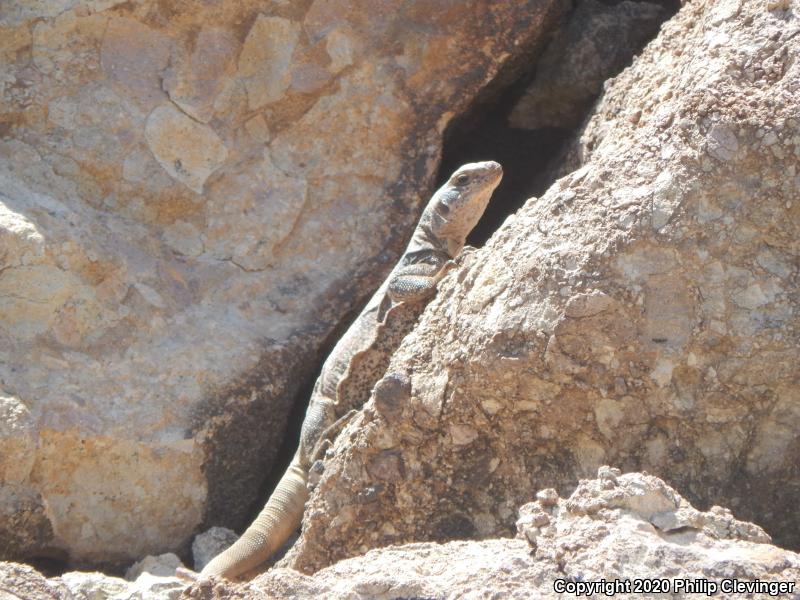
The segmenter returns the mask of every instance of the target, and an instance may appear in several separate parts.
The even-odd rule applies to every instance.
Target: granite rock
[[[14,418],[0,429],[0,501],[0,532],[13,532],[0,550],[2,557],[60,556],[81,565],[124,564],[145,555],[186,549],[193,533],[212,524],[243,527],[277,452],[294,396],[307,385],[331,333],[379,284],[402,249],[420,209],[433,187],[445,127],[509,61],[533,56],[552,23],[570,4],[565,0],[514,0],[493,6],[481,1],[388,3],[380,8],[363,1],[188,3],[105,0],[60,0],[53,2],[3,2],[0,11],[0,392],[3,410]]]
[[[757,526],[737,521],[724,509],[716,506],[706,513],[696,509],[659,478],[640,473],[619,474],[619,470],[603,467],[596,479],[582,480],[570,496],[563,500],[552,490],[541,490],[538,501],[525,504],[519,510],[516,538],[397,545],[371,550],[364,555],[340,561],[309,576],[284,568],[273,569],[245,585],[216,580],[193,584],[181,597],[208,600],[256,597],[269,599],[319,597],[335,599],[398,600],[405,598],[561,598],[580,594],[558,592],[556,585],[569,583],[600,584],[593,597],[604,597],[608,589],[602,582],[628,581],[631,589],[617,588],[613,597],[628,598],[655,597],[659,595],[633,590],[634,582],[669,581],[668,597],[682,598],[709,591],[703,581],[719,586],[712,597],[729,598],[768,597],[764,594],[744,594],[724,590],[722,582],[782,582],[796,593],[800,584],[800,555],[770,545],[768,536]]]
[[[541,198],[530,200],[498,230],[483,248],[468,255],[443,281],[416,328],[394,355],[386,375],[410,381],[408,399],[399,409],[382,402],[380,381],[371,399],[337,439],[306,510],[301,538],[281,564],[309,573],[377,547],[412,542],[492,538],[513,532],[516,509],[542,487],[564,492],[605,464],[649,472],[672,483],[696,506],[727,505],[740,518],[757,523],[783,547],[800,548],[798,493],[800,390],[796,367],[800,358],[800,302],[797,291],[800,250],[800,122],[796,110],[800,63],[800,19],[787,3],[688,1],[635,62],[612,82],[568,154],[563,175]]]

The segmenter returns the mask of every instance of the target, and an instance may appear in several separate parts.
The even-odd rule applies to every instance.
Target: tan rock
[[[71,11],[66,11],[51,21],[38,21],[33,30],[33,41],[32,54],[33,62],[38,70],[52,77],[60,79],[75,73],[99,68],[99,58],[93,46],[85,44],[88,40],[97,45],[102,40],[108,23],[108,18],[100,15],[93,15],[80,17]]]
[[[185,585],[183,581],[165,573],[153,574],[147,571],[140,572],[134,581],[129,581],[97,572],[84,572],[75,571],[65,573],[57,578],[49,579],[48,582],[67,588],[73,600],[178,600]],[[142,562],[148,563],[152,566],[169,555],[158,557],[147,556]],[[180,564],[176,557],[170,555],[175,558],[166,562]],[[175,570],[174,565],[171,570]]]
[[[228,260],[247,271],[264,270],[274,261],[274,251],[294,229],[307,202],[308,186],[304,179],[288,175],[273,164],[267,153],[263,161],[242,172],[228,175],[216,181],[209,191],[207,232],[205,240],[209,254],[220,260]]]
[[[171,49],[171,42],[169,36],[147,26],[136,19],[124,17],[110,18],[106,28],[100,53],[102,69],[110,81],[122,88],[120,95],[130,94],[139,102],[148,107],[152,107],[161,102],[165,95],[161,87],[161,76],[169,61]]]
[[[247,91],[249,109],[254,110],[281,99],[291,83],[290,73],[291,59],[300,34],[300,26],[287,19],[259,14],[248,34],[241,51],[238,62],[238,75],[244,80]]]
[[[592,102],[601,94],[604,82],[620,72],[654,35],[667,14],[667,9],[658,2],[634,2],[626,0],[610,5],[596,0],[580,0],[566,22],[559,28],[537,66],[535,78],[514,107],[509,117],[509,124],[514,128],[537,129],[545,127],[574,128],[580,124]]]
[[[26,480],[32,469],[35,458],[37,440],[36,423],[28,407],[16,398],[0,394],[0,485],[21,484]]]
[[[27,600],[74,600],[72,595],[66,586],[59,582],[49,580],[30,566],[19,564],[2,562],[0,566],[0,597],[4,600],[16,600],[21,597]]]
[[[214,114],[215,101],[229,83],[236,70],[235,59],[238,46],[233,32],[225,28],[203,26],[194,41],[194,49],[188,56],[184,53],[179,54],[175,61],[166,72],[164,80],[164,88],[173,102],[194,119],[203,123],[208,123]]]
[[[208,177],[225,162],[228,153],[224,144],[211,127],[197,122],[170,104],[164,104],[154,109],[148,118],[144,134],[150,149],[160,164],[170,176],[184,184],[197,193],[202,193],[204,184]]]
[[[119,435],[114,438],[94,436],[87,439],[75,422],[73,429],[64,429],[64,423],[52,423],[61,429],[42,428],[39,432],[36,460],[28,482],[47,499],[47,514],[58,541],[77,555],[104,562],[123,561],[128,556],[144,556],[149,548],[159,545],[165,537],[174,541],[166,546],[178,549],[180,540],[187,538],[200,518],[207,491],[197,457],[198,450],[191,440],[157,444],[127,440]],[[137,470],[122,481],[116,474],[129,460],[130,456],[136,457]],[[165,502],[174,509],[169,523],[161,523],[150,516],[159,512]],[[74,501],[75,497],[86,498],[81,504]],[[70,419],[66,412],[59,420]]]
[[[0,263],[5,267],[31,264],[38,261],[44,254],[44,239],[33,223],[23,215],[13,211],[3,201],[10,203],[10,199],[6,198],[0,192]]]
[[[344,560],[308,576],[286,568],[275,568],[246,584],[221,580],[201,581],[188,586],[170,575],[180,563],[174,555],[146,558],[140,565],[150,565],[149,572],[136,565],[130,573],[138,575],[134,583],[99,573],[68,572],[57,578],[46,579],[29,567],[0,562],[0,588],[30,599],[87,600],[97,598],[120,600],[195,598],[214,600],[249,598],[300,598],[363,599],[465,597],[560,598],[564,595],[554,586],[580,583],[584,594],[608,595],[608,584],[628,581],[631,588],[611,588],[615,597],[635,599],[644,595],[632,586],[653,581],[670,587],[668,592],[680,597],[699,593],[724,598],[742,598],[732,587],[735,578],[741,582],[759,582],[766,587],[753,596],[779,595],[778,582],[782,582],[781,595],[791,594],[800,584],[800,555],[771,545],[769,538],[757,525],[735,520],[727,509],[716,506],[704,513],[695,508],[659,478],[639,473],[620,474],[619,470],[601,466],[596,479],[582,481],[568,498],[562,500],[553,489],[539,491],[536,501],[521,506],[516,519],[516,538],[396,545],[369,551],[366,555]],[[594,583],[601,587],[588,589]]]
[[[687,2],[630,67],[612,81],[571,150],[561,180],[506,221],[485,246],[447,276],[415,329],[394,355],[386,376],[412,382],[402,419],[389,417],[374,398],[338,439],[307,508],[302,536],[282,564],[309,573],[370,549],[391,544],[507,535],[512,527],[510,507],[519,506],[541,486],[566,490],[607,462],[644,469],[686,490],[688,498],[706,505],[729,505],[737,517],[754,521],[783,546],[800,545],[797,466],[800,456],[795,427],[798,399],[797,365],[800,360],[800,306],[797,294],[800,218],[796,174],[800,172],[800,124],[794,107],[800,64],[788,58],[800,51],[800,36],[787,37],[800,23],[778,6],[770,10],[755,0],[742,0],[735,17],[717,20],[714,0]],[[384,440],[396,440],[391,452],[403,475],[388,481],[372,466],[386,451]],[[676,118],[664,121],[665,108]],[[627,116],[641,110],[636,122]],[[709,43],[723,35],[726,43]]]
[[[130,567],[125,573],[125,579],[128,581],[135,581],[145,574],[147,574],[158,577],[174,577],[177,569],[185,567],[179,557],[172,553],[167,553],[159,556],[147,556]]]
[[[18,559],[57,549],[70,560],[129,563],[145,555],[187,548],[194,530],[218,524],[241,528],[256,503],[280,443],[292,401],[313,374],[320,352],[341,322],[378,285],[403,247],[422,201],[433,188],[444,130],[507,62],[532,53],[556,16],[570,3],[563,0],[515,0],[490,8],[472,0],[443,7],[425,2],[393,3],[378,11],[369,2],[255,3],[173,3],[156,1],[71,0],[0,4],[0,376],[4,390],[29,407],[35,439],[34,467],[14,470],[15,484],[0,488],[0,536]]]
[[[728,510],[716,506],[707,512],[698,511],[659,478],[638,473],[619,474],[619,470],[604,467],[595,479],[582,481],[568,499],[560,499],[554,490],[521,507],[516,524],[517,538],[394,545],[341,561],[309,576],[278,567],[243,585],[224,581],[193,584],[182,597],[203,599],[317,597],[336,599],[433,598],[562,598],[566,595],[609,596],[632,599],[660,595],[637,590],[632,586],[656,582],[670,587],[666,593],[680,597],[711,593],[714,597],[739,598],[744,595],[731,588],[735,580],[760,583],[778,594],[777,582],[783,582],[782,594],[795,593],[800,585],[800,555],[771,545],[767,536],[756,526],[733,519]],[[556,589],[567,584],[584,586],[581,592]],[[766,587],[760,591],[765,598],[771,591]]]

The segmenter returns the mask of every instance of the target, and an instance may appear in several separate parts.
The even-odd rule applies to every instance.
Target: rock
[[[35,421],[29,409],[16,398],[0,395],[0,480],[6,485],[22,484],[28,477],[33,467],[37,435]]]
[[[174,577],[159,576],[143,571],[133,582],[95,572],[69,572],[51,581],[62,582],[70,591],[74,600],[177,600],[186,586],[183,581]],[[141,562],[145,562],[156,557],[147,557]]]
[[[67,572],[60,577],[61,583],[69,589],[73,597],[82,600],[104,600],[125,594],[129,588],[129,583],[122,579],[108,576],[98,572]]]
[[[144,133],[149,147],[160,164],[170,176],[186,185],[195,192],[202,193],[204,184],[210,175],[225,162],[228,152],[222,141],[211,127],[195,121],[170,104],[163,104],[154,109],[147,119]]]
[[[176,569],[185,567],[179,557],[172,553],[167,553],[159,556],[147,556],[130,567],[125,574],[125,579],[129,581],[135,581],[145,574],[163,577],[171,577],[175,575]]]
[[[247,93],[249,109],[255,110],[267,104],[280,100],[288,89],[291,82],[291,61],[300,33],[300,24],[284,18],[267,16],[259,14],[244,42],[238,61],[238,73],[243,80]]]
[[[716,511],[699,512],[659,478],[638,473],[628,473],[611,479],[607,477],[582,481],[568,499],[555,498],[553,503],[533,502],[520,507],[517,538],[409,544],[372,550],[363,555],[338,562],[309,576],[287,569],[276,568],[243,585],[222,581],[193,584],[184,594],[185,598],[221,599],[255,597],[273,598],[304,597],[385,599],[465,597],[542,598],[562,598],[554,586],[568,583],[588,584],[628,580],[632,589],[616,591],[615,598],[639,598],[652,595],[633,591],[634,580],[665,580],[678,598],[691,593],[687,585],[717,585],[714,597],[728,598],[743,597],[724,588],[738,581],[784,582],[784,590],[797,590],[800,583],[800,555],[769,545],[769,539],[758,527],[726,517],[731,528],[723,536],[710,524],[719,518]],[[668,514],[683,525],[675,528],[663,528],[654,522]],[[690,523],[677,516],[684,511],[694,515]],[[594,595],[603,596],[607,588],[599,588]],[[709,589],[695,588],[694,593],[705,593]]]
[[[237,49],[237,42],[233,32],[226,28],[205,25],[199,32],[192,51],[177,52],[176,63],[165,72],[164,89],[175,104],[190,117],[202,123],[208,123],[214,115],[214,105],[216,100],[225,90],[226,83],[235,75],[236,67],[234,59]]]
[[[33,568],[27,565],[5,562],[0,562],[0,599],[5,600],[75,600],[68,589],[60,582],[47,579]]]
[[[30,567],[0,562],[0,589],[16,595],[9,598],[76,600],[173,600],[179,597],[205,599],[316,597],[333,598],[391,598],[488,597],[500,593],[507,598],[560,598],[553,586],[570,582],[585,583],[620,580],[669,580],[670,589],[680,597],[688,585],[716,585],[715,597],[729,598],[742,597],[725,589],[738,581],[784,582],[784,591],[796,590],[800,582],[800,555],[772,546],[768,536],[756,525],[735,520],[727,509],[716,507],[707,512],[698,511],[661,479],[641,473],[620,474],[619,470],[601,466],[597,479],[582,480],[567,500],[548,489],[537,493],[537,501],[521,506],[516,523],[517,537],[472,541],[453,541],[441,544],[416,543],[371,550],[365,555],[341,561],[310,576],[286,568],[275,568],[244,584],[215,579],[196,582],[189,587],[175,579],[142,572],[134,583],[96,573],[68,572],[58,578],[46,579]],[[642,597],[642,593],[623,590],[614,595],[624,598]],[[167,561],[172,569],[180,563],[172,557]],[[148,557],[142,563],[153,562],[157,557]]]
[[[194,537],[191,548],[193,559],[194,571],[200,572],[210,560],[233,544],[239,537],[235,532],[229,529],[221,527],[213,527],[208,530]]]
[[[241,528],[256,503],[279,446],[294,397],[307,386],[333,333],[379,284],[402,249],[421,206],[433,188],[445,128],[503,68],[533,55],[568,0],[513,0],[494,7],[472,0],[447,6],[418,0],[379,9],[367,2],[167,3],[158,1],[60,0],[54,2],[0,3],[0,361],[3,405],[13,418],[2,430],[0,462],[0,532],[2,557],[62,556],[79,564],[125,565],[148,554],[186,550],[193,533],[214,524]]]
[[[781,547],[800,548],[797,422],[800,417],[800,329],[798,296],[800,131],[796,100],[800,63],[789,59],[800,51],[800,20],[795,14],[751,0],[739,1],[735,18],[716,19],[719,5],[711,0],[688,2],[634,62],[609,87],[568,156],[564,175],[540,198],[527,202],[467,263],[447,274],[416,328],[395,353],[386,373],[411,381],[401,420],[392,415],[382,391],[365,405],[365,420],[357,419],[337,438],[307,507],[301,538],[280,565],[310,573],[377,547],[406,543],[503,536],[514,531],[515,510],[542,487],[564,492],[605,464],[646,471],[683,490],[688,500],[701,506],[728,505],[737,517],[758,523]],[[665,528],[699,527],[696,515],[673,510],[677,500],[654,488],[626,505]],[[719,528],[705,515],[703,531],[738,530],[723,515]],[[719,125],[736,134],[735,146],[718,133]],[[709,136],[731,152],[709,152]],[[614,490],[616,473],[607,471],[602,480]]]
[[[572,129],[580,125],[587,109],[602,91],[604,82],[628,65],[645,43],[652,39],[668,12],[666,8],[656,3],[624,0],[618,3],[609,4],[594,0],[579,0],[567,21],[557,32],[537,65],[535,78],[514,107],[509,117],[510,127],[526,129],[538,129],[548,127]]]
[[[159,556],[147,556],[133,565],[126,571],[124,579],[97,572],[68,572],[50,581],[60,582],[69,589],[75,600],[177,600],[186,584],[175,576],[176,569],[184,566],[179,558],[170,552]]]

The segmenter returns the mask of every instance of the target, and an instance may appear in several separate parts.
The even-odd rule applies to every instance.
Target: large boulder
[[[528,201],[479,251],[469,255],[443,281],[415,331],[402,344],[366,406],[338,438],[308,506],[302,536],[283,564],[309,573],[375,547],[408,542],[492,537],[513,532],[517,508],[543,486],[565,491],[606,463],[649,471],[671,483],[702,508],[718,503],[761,525],[782,546],[800,548],[800,440],[797,427],[800,416],[800,297],[797,292],[800,245],[800,119],[797,112],[800,75],[800,17],[790,2],[696,0],[685,4],[635,62],[611,83],[571,152],[566,174],[540,198]]]
[[[554,489],[540,491],[536,502],[526,504],[519,510],[516,538],[410,544],[373,550],[362,556],[347,559],[308,576],[289,569],[275,569],[242,586],[214,580],[193,585],[181,597],[202,600],[245,598],[306,598],[398,600],[405,598],[557,598],[581,596],[631,598],[654,597],[690,597],[696,593],[721,598],[784,596],[800,588],[800,555],[770,545],[768,536],[755,525],[735,520],[725,508],[714,507],[706,513],[696,509],[660,479],[640,473],[620,474],[616,469],[602,468],[596,479],[583,480],[567,499],[559,498]],[[742,587],[760,581],[764,587],[748,595]]]
[[[127,581],[98,573],[68,572],[58,578],[46,579],[29,567],[0,562],[0,599],[5,590],[15,594],[9,600],[92,600],[101,598],[115,600],[211,600],[309,598],[377,600],[401,600],[405,598],[557,598],[579,596],[631,598],[704,595],[719,598],[786,597],[800,588],[800,555],[773,546],[764,531],[753,524],[736,520],[727,509],[716,506],[701,512],[659,478],[641,473],[626,473],[605,466],[598,469],[597,478],[582,480],[568,498],[560,498],[554,489],[542,489],[535,500],[520,507],[515,537],[441,543],[416,543],[371,550],[366,555],[348,559],[309,575],[278,567],[244,584],[214,578],[186,586],[172,577],[177,560],[173,556],[149,557],[128,571]]]
[[[573,129],[579,126],[585,117],[587,110],[602,90],[604,82],[627,66],[644,45],[652,39],[669,12],[664,6],[650,2],[636,2],[628,0],[612,4],[604,3],[597,0],[577,0],[575,8],[568,20],[558,31],[537,64],[535,78],[516,103],[509,116],[509,125],[514,128],[535,129],[546,127]]]
[[[309,381],[329,336],[390,269],[432,184],[445,127],[508,61],[535,54],[543,34],[570,4],[565,0],[457,1],[369,2],[357,1],[184,3],[65,0],[57,2],[3,2],[0,8],[0,390],[0,552],[7,557],[50,555],[81,562],[115,562],[183,547],[200,523],[243,526],[279,446],[292,399]]]

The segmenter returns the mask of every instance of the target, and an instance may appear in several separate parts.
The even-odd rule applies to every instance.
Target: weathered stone
[[[168,553],[158,556],[147,556],[130,567],[125,573],[125,579],[128,581],[136,581],[144,574],[149,574],[153,576],[168,577],[174,576],[177,569],[184,566],[181,560],[174,553]]]
[[[146,571],[139,574],[134,581],[129,581],[97,572],[69,572],[48,581],[60,583],[70,591],[74,600],[176,600],[180,597],[185,584],[182,580],[170,576],[153,574]],[[151,561],[157,557],[146,557],[142,562]]]
[[[28,478],[33,466],[37,441],[36,422],[27,406],[20,402],[17,398],[0,395],[0,485],[9,484],[20,484]]]
[[[128,556],[144,556],[151,547],[158,546],[165,537],[180,539],[190,534],[192,525],[201,519],[203,503],[207,489],[198,464],[198,450],[190,440],[156,443],[139,442],[119,437],[86,436],[81,430],[80,423],[72,423],[69,429],[64,421],[72,419],[65,406],[59,419],[54,417],[40,430],[36,458],[29,485],[38,490],[47,501],[49,517],[58,540],[78,556],[94,557],[109,561],[122,561]],[[149,515],[157,514],[164,501],[169,501],[176,517],[158,525]],[[132,455],[136,457],[137,470],[121,480],[116,474]],[[104,520],[104,527],[95,526],[99,518]],[[84,501],[76,503],[74,497],[86,497]]]
[[[1,562],[0,567],[0,599],[5,600],[75,600],[66,586],[57,581],[47,579],[30,566],[13,563]]]
[[[656,3],[624,0],[618,3],[609,4],[594,0],[578,0],[566,23],[558,31],[537,65],[535,78],[513,109],[509,117],[509,124],[513,127],[527,129],[550,127],[572,129],[580,125],[588,108],[601,92],[604,82],[628,65],[633,57],[654,35],[667,14],[667,9]]]
[[[657,595],[634,590],[603,587],[582,593],[558,593],[556,582],[600,583],[669,580],[668,593],[680,597],[709,593],[710,588],[675,587],[704,581],[717,586],[712,597],[739,598],[746,596],[721,587],[725,581],[732,586],[734,577],[743,582],[784,582],[783,595],[796,594],[800,583],[800,555],[771,545],[767,536],[756,526],[734,520],[723,508],[715,507],[707,512],[698,511],[660,479],[637,473],[609,477],[607,472],[603,478],[582,481],[567,500],[548,493],[546,502],[538,501],[521,506],[516,524],[517,538],[396,545],[369,551],[365,555],[344,560],[308,576],[289,569],[274,568],[246,585],[220,581],[193,584],[182,597],[209,600],[255,597],[271,598],[320,597],[335,599],[465,598],[561,598],[567,596],[638,598]],[[767,597],[769,588],[751,597]]]
[[[263,161],[242,172],[229,174],[217,181],[209,190],[206,242],[207,251],[218,260],[227,260],[248,271],[263,270],[273,262],[276,248],[285,241],[294,228],[307,202],[308,186],[304,179],[290,176],[276,167],[267,154]]]
[[[542,197],[528,202],[481,248],[445,278],[416,328],[394,355],[387,372],[404,374],[412,383],[402,419],[386,418],[378,400],[367,402],[368,427],[351,425],[338,438],[307,508],[301,539],[282,564],[311,572],[374,547],[400,543],[504,535],[513,528],[513,511],[539,488],[568,489],[606,463],[644,469],[677,484],[695,503],[729,505],[737,517],[755,521],[785,547],[800,546],[797,466],[800,456],[796,426],[800,389],[796,371],[800,355],[800,299],[796,293],[800,250],[800,198],[794,176],[800,172],[800,154],[794,151],[800,130],[795,107],[800,63],[789,58],[800,51],[800,20],[795,13],[744,0],[735,19],[712,22],[713,0],[688,1],[635,62],[612,82],[568,155],[564,175]],[[403,468],[401,477],[386,478],[387,470],[375,469],[389,453]],[[710,46],[707,39],[724,34],[729,42]],[[667,124],[658,115],[666,107],[676,118]],[[720,141],[711,157],[708,139]],[[772,67],[752,71],[755,60]],[[636,123],[627,118],[634,110],[642,112]]]
[[[235,59],[238,46],[232,31],[224,28],[205,26],[200,31],[194,41],[194,49],[188,56],[182,52],[165,73],[164,86],[172,101],[191,117],[203,123],[208,123],[214,115],[214,103],[235,74]]]
[[[77,562],[128,563],[146,554],[185,550],[195,530],[215,523],[240,528],[254,506],[281,441],[293,397],[306,386],[333,331],[381,281],[404,245],[421,202],[433,188],[444,129],[509,61],[532,54],[568,0],[516,0],[490,7],[475,0],[444,5],[419,1],[376,7],[368,2],[174,3],[157,1],[65,0],[0,4],[0,378],[2,389],[30,411],[31,457],[1,461],[13,481],[0,489],[0,552],[16,558],[54,553]],[[21,451],[16,429],[0,442]]]
[[[0,191],[0,263],[4,267],[26,265],[36,262],[44,254],[44,239],[33,223],[22,214],[17,213],[10,209],[8,205],[11,201]]]
[[[205,181],[227,159],[227,148],[211,127],[195,121],[169,103],[155,108],[148,118],[145,130],[145,137],[151,150],[158,161],[171,177],[183,183],[197,193],[202,193]]]
[[[5,590],[27,600],[173,600],[179,597],[212,600],[247,598],[354,598],[376,599],[387,598],[492,597],[500,593],[505,598],[560,598],[554,583],[626,580],[669,580],[672,592],[681,597],[687,591],[676,586],[702,581],[718,586],[711,595],[723,598],[743,597],[721,587],[735,578],[745,582],[784,582],[784,592],[795,593],[800,585],[800,555],[771,545],[769,537],[754,524],[735,520],[727,509],[714,506],[707,513],[697,510],[659,478],[637,473],[620,474],[619,470],[601,466],[597,479],[583,480],[567,499],[560,499],[553,489],[538,493],[537,501],[521,506],[516,522],[517,537],[475,541],[457,541],[440,544],[422,543],[394,546],[370,551],[366,555],[345,560],[308,576],[289,569],[275,568],[246,584],[212,579],[187,586],[173,577],[142,572],[134,583],[97,573],[72,572],[47,580],[32,569],[11,563],[0,563],[0,594]],[[613,595],[622,598],[641,598],[642,592],[622,589]],[[180,562],[169,558],[170,571]]]
[[[249,109],[254,110],[281,99],[291,83],[291,59],[300,34],[300,25],[282,17],[270,17],[259,14],[248,34],[239,56],[238,67],[239,76],[243,78],[247,92]]]
[[[102,68],[109,81],[122,87],[120,95],[131,94],[134,99],[146,107],[153,107],[166,97],[161,85],[162,74],[169,61],[171,49],[171,41],[168,35],[151,28],[134,18],[115,17],[110,19],[106,28],[100,55]]]
[[[70,572],[65,574],[60,578],[63,585],[69,589],[73,597],[82,600],[104,600],[124,594],[128,588],[128,582],[119,578],[107,576],[98,572]]]

